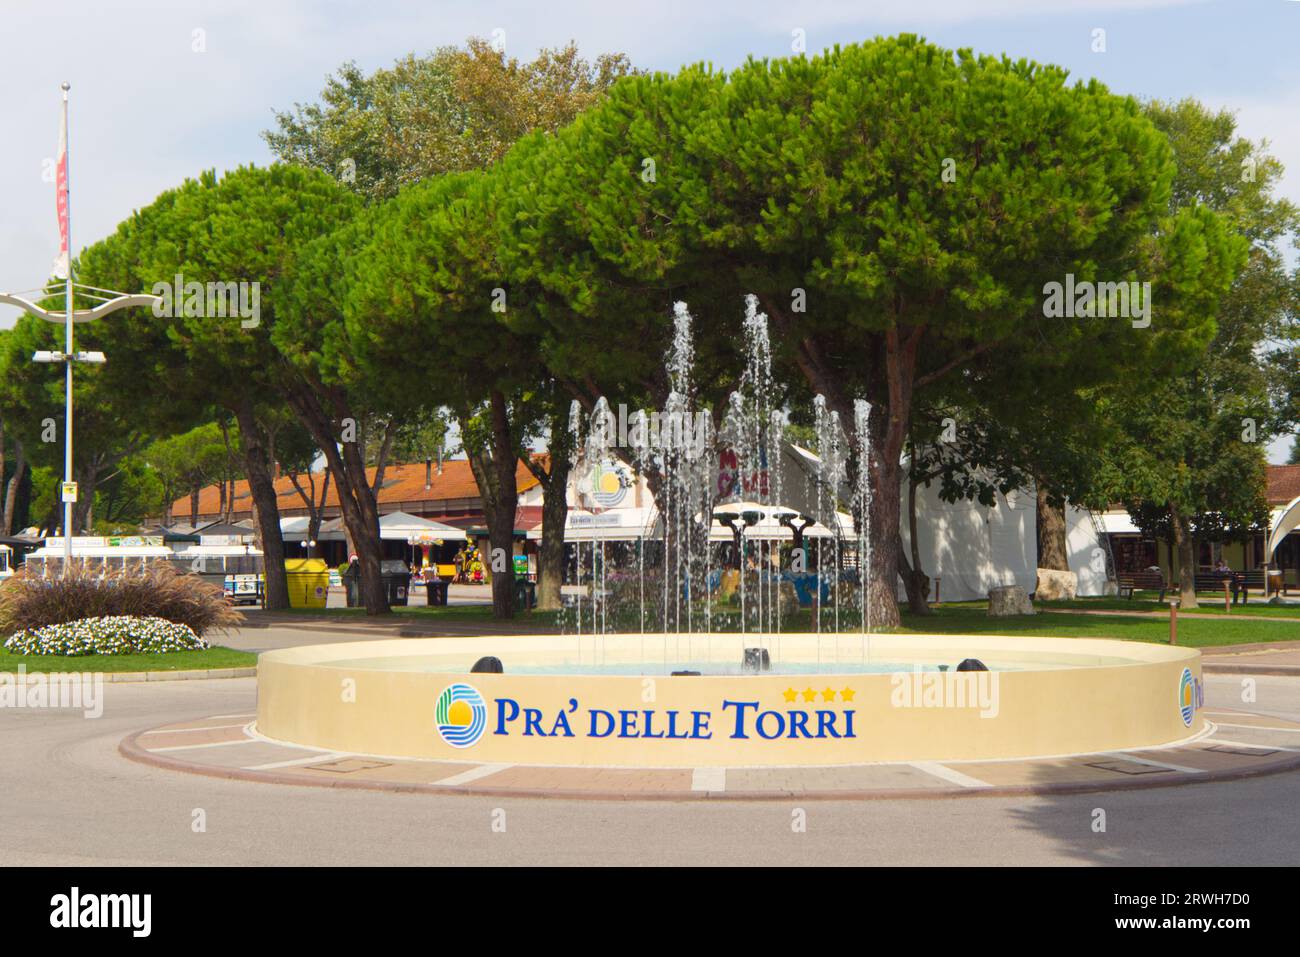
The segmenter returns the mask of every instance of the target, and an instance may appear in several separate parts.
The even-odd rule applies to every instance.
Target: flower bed
[[[154,563],[146,568],[110,571],[87,565],[76,565],[65,575],[45,579],[37,569],[25,568],[0,585],[0,635],[12,635],[60,624],[69,624],[86,619],[128,616],[139,619],[158,618],[187,626],[198,636],[239,626],[244,617],[230,605],[220,584],[205,581],[195,575],[178,573],[167,563]]]
[[[169,652],[206,649],[208,645],[189,626],[154,617],[120,616],[106,616],[81,619],[18,632],[4,642],[6,651],[17,654],[74,656],[91,655],[160,654]]]

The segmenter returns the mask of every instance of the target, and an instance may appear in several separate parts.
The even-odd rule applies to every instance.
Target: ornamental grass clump
[[[159,654],[170,652],[207,649],[208,645],[188,626],[156,617],[109,616],[86,618],[19,632],[8,639],[3,646],[12,654],[77,656],[92,655]]]
[[[160,619],[188,627],[196,636],[237,626],[244,617],[230,605],[221,587],[192,575],[178,573],[170,565],[158,563],[140,569],[103,573],[97,569],[77,566],[65,577],[44,578],[26,567],[0,586],[0,635],[15,635],[84,619],[126,617],[141,619]]]

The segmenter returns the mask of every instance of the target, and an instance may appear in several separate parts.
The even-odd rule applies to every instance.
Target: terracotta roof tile
[[[434,467],[429,489],[425,487],[426,468],[423,462],[390,464],[385,470],[383,487],[378,492],[379,505],[419,502],[443,502],[451,500],[479,499],[479,490],[467,460],[450,460],[444,462],[441,474]],[[279,508],[284,511],[306,509],[289,476],[283,476],[275,482]],[[209,485],[200,490],[198,511],[201,518],[217,516],[220,510],[220,493],[217,485]],[[246,479],[234,482],[234,513],[249,512],[251,508],[251,496]],[[522,492],[538,484],[536,479],[521,461],[516,468],[517,489]],[[191,509],[189,495],[175,500],[171,514],[178,518],[188,518]],[[337,509],[339,502],[335,484],[331,481],[324,507]],[[318,497],[325,473],[315,473],[316,493]],[[305,476],[299,476],[300,485],[310,494],[310,485]],[[367,469],[368,480],[374,482],[375,468]]]
[[[1300,465],[1270,465],[1267,469],[1267,496],[1269,504],[1278,505],[1285,504],[1300,496]]]

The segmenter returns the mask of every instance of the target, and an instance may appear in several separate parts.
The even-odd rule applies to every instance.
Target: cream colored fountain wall
[[[276,650],[260,656],[257,731],[270,738],[326,749],[386,756],[521,764],[656,767],[830,765],[885,761],[993,759],[1117,750],[1168,744],[1201,731],[1199,651],[1130,642],[1078,639],[875,635],[869,643],[870,660],[955,664],[964,657],[1015,661],[1029,670],[971,673],[950,677],[927,673],[649,677],[601,674],[511,674],[513,666],[692,660],[738,661],[743,647],[760,642],[751,636],[630,636],[595,641],[559,635],[375,641]],[[857,636],[784,635],[762,640],[777,660],[861,661],[867,652]],[[484,653],[502,658],[506,674],[470,674],[469,666]],[[402,669],[414,659],[453,673]],[[445,725],[438,727],[438,701],[446,694]],[[1082,667],[1058,667],[1063,655]]]

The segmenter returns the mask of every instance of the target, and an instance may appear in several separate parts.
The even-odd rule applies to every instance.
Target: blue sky
[[[56,151],[59,83],[72,82],[71,176],[73,245],[78,248],[105,235],[133,210],[197,171],[271,160],[259,133],[273,122],[272,111],[316,98],[326,76],[347,58],[373,69],[406,54],[502,30],[508,54],[529,59],[538,48],[576,40],[585,55],[620,49],[642,68],[674,70],[686,62],[708,61],[725,68],[756,57],[788,56],[794,29],[805,31],[809,52],[882,34],[917,32],[942,45],[1058,63],[1078,78],[1097,77],[1119,92],[1162,98],[1194,97],[1237,112],[1242,135],[1271,140],[1273,152],[1289,169],[1282,191],[1300,203],[1300,2],[1289,0],[839,0],[800,3],[759,0],[616,2],[612,0],[549,0],[545,3],[343,2],[339,0],[113,0],[0,0],[0,36],[6,37],[0,116],[9,140],[0,154],[0,291],[40,286],[48,272],[58,244],[53,188],[41,173]],[[1106,52],[1092,52],[1093,30],[1105,29]],[[0,326],[11,325],[17,312],[0,306]]]

